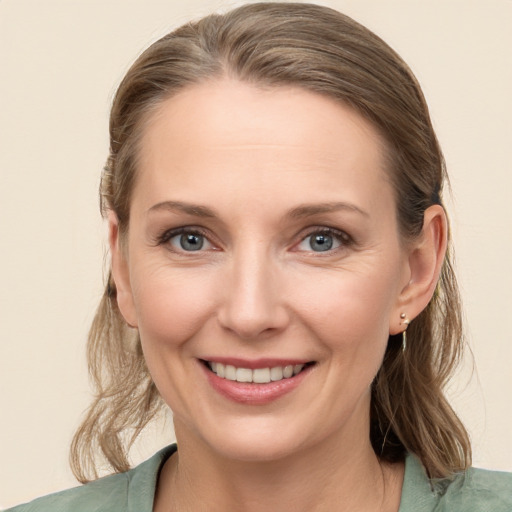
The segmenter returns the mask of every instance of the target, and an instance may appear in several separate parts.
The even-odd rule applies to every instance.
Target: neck
[[[176,435],[179,442],[179,452],[169,459],[160,475],[159,488],[155,502],[155,512],[172,510],[182,512],[218,512],[228,510],[235,512],[264,512],[286,508],[298,512],[397,511],[400,499],[402,468],[397,466],[382,465],[374,453],[369,441],[340,446],[340,439],[333,439],[324,444],[275,460],[254,462],[227,459],[203,445],[200,440],[191,438],[176,424]]]

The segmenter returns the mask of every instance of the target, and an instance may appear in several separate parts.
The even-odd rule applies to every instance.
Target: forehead
[[[136,188],[143,188],[145,197],[151,196],[153,201],[168,200],[162,196],[194,190],[195,200],[212,200],[215,188],[222,197],[252,190],[251,197],[269,192],[268,187],[286,192],[290,198],[307,190],[313,200],[338,200],[339,191],[348,196],[355,194],[364,195],[365,190],[371,195],[388,182],[384,168],[384,143],[372,125],[351,108],[324,96],[295,87],[260,88],[234,80],[223,79],[190,87],[163,102],[148,121],[142,138],[138,184]]]

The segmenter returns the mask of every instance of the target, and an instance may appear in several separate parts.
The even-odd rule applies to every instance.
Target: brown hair
[[[101,212],[114,211],[119,219],[121,232],[125,232],[129,224],[130,198],[136,178],[138,146],[145,121],[163,101],[189,85],[228,75],[242,81],[265,86],[294,85],[329,97],[349,105],[373,123],[387,141],[389,174],[395,191],[399,226],[404,241],[421,233],[424,210],[435,203],[441,204],[441,190],[447,177],[443,157],[431,123],[426,103],[415,77],[399,56],[377,36],[348,17],[326,7],[296,3],[256,3],[242,6],[222,15],[211,15],[177,29],[150,46],[133,64],[119,87],[112,106],[110,122],[110,154],[101,180]],[[373,383],[371,406],[371,440],[376,454],[384,461],[398,461],[407,450],[418,456],[431,477],[443,477],[469,467],[471,456],[468,434],[444,396],[443,389],[459,359],[463,344],[460,301],[449,253],[445,260],[434,298],[409,327],[407,352],[401,353],[399,340],[391,335],[382,366]],[[162,402],[145,365],[137,333],[126,326],[117,306],[115,284],[109,273],[104,295],[91,328],[88,345],[89,368],[96,391],[96,397],[72,442],[71,459],[73,471],[81,482],[96,477],[97,457],[101,455],[116,473],[128,469],[127,453],[135,438],[160,409]]]

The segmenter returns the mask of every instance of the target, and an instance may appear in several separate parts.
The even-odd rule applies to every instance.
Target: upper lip
[[[262,368],[284,367],[290,365],[294,365],[311,363],[315,361],[307,359],[283,358],[269,358],[247,359],[228,357],[205,357],[200,359],[203,361],[219,363],[226,365],[231,365],[237,368],[257,369]]]

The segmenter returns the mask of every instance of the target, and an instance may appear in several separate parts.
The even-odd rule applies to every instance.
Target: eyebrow
[[[286,217],[295,219],[299,219],[325,213],[330,213],[342,210],[352,211],[360,214],[366,217],[370,217],[368,213],[352,203],[342,202],[330,202],[326,203],[303,204],[296,207],[287,212]],[[178,211],[190,215],[205,218],[213,218],[218,217],[217,213],[211,208],[201,205],[177,201],[164,201],[154,205],[148,209],[148,213],[155,211]]]
[[[164,201],[153,205],[150,209],[149,207],[148,213],[155,211],[178,211],[194,216],[206,218],[211,218],[217,216],[214,210],[208,207],[179,201]]]
[[[300,205],[294,208],[287,213],[287,216],[291,218],[298,219],[319,214],[335,212],[341,210],[345,210],[355,212],[361,214],[366,217],[370,217],[368,213],[352,203],[342,202],[328,202],[330,203],[310,204],[306,204]]]

